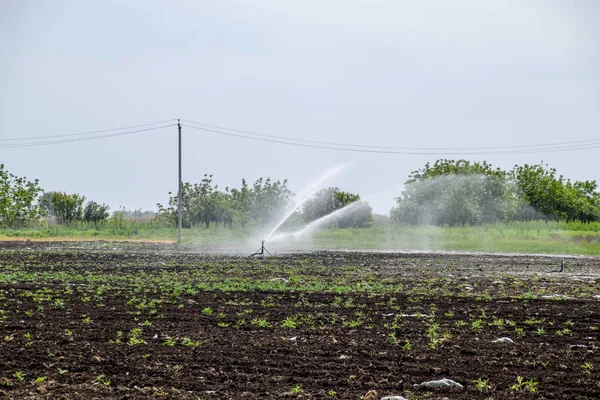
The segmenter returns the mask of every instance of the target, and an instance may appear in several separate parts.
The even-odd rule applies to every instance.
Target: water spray
[[[306,201],[310,199],[325,183],[342,172],[342,171],[352,164],[350,163],[346,164],[340,165],[326,171],[324,174],[314,181],[301,193],[297,202],[275,226],[267,236],[266,235],[265,241],[269,239],[294,212],[302,207]]]

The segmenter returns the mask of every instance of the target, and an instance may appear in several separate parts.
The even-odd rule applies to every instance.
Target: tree
[[[290,205],[293,193],[287,187],[287,180],[279,181],[273,181],[269,178],[265,179],[259,178],[253,185],[251,193],[251,204],[249,212],[250,219],[260,226],[266,226],[275,220],[282,217],[286,210]]]
[[[204,175],[203,179],[200,184],[182,183],[182,196],[183,226],[187,228],[201,224],[207,227],[213,223],[231,226],[234,222],[244,226],[248,224],[257,224],[264,225],[281,214],[286,208],[290,201],[291,193],[287,187],[287,181],[273,181],[261,178],[257,180],[251,188],[247,185],[246,181],[242,179],[242,189],[233,189],[225,188],[225,191],[220,191],[217,185],[213,185],[212,175]],[[159,212],[158,219],[162,219],[174,224],[177,220],[178,196],[170,196],[168,208],[158,203]]]
[[[0,164],[0,226],[7,227],[14,227],[26,225],[36,222],[44,213],[44,211],[37,201],[37,199],[42,190],[39,186],[39,180],[30,181],[25,177],[18,177],[6,170],[4,164]]]
[[[62,192],[51,192],[50,199],[50,211],[56,218],[58,223],[63,224],[69,224],[73,222],[80,221],[83,219],[83,204],[85,200],[85,197],[78,194],[69,194]]]
[[[405,184],[405,189],[400,196],[396,198],[397,204],[391,211],[391,219],[397,222],[412,224],[454,225],[474,225],[501,220],[508,220],[523,207],[523,202],[518,199],[511,185],[507,185],[507,173],[498,168],[494,169],[486,160],[481,163],[464,160],[450,160],[442,159],[435,162],[433,166],[427,162],[424,168],[411,173]]]
[[[345,192],[336,187],[330,187],[319,190],[311,199],[306,201],[302,209],[302,216],[307,223],[315,220],[332,213],[349,205],[360,201],[360,196],[349,192]],[[339,227],[364,227],[370,225],[372,221],[372,210],[366,203],[361,202],[346,213],[342,213],[339,217],[332,221]]]
[[[481,163],[464,160],[437,160],[432,167],[428,162],[424,168],[411,173],[405,184],[405,189],[396,200],[397,204],[391,211],[391,219],[397,222],[413,224],[422,223],[451,226],[468,224],[473,225],[498,221],[544,219],[576,220],[586,222],[600,220],[600,199],[595,181],[573,182],[556,175],[556,170],[543,164],[516,166],[509,172],[493,167],[485,161]]]
[[[557,176],[556,170],[545,164],[540,163],[536,165],[515,166],[510,174],[517,183],[520,195],[535,209],[551,219],[571,221],[576,220],[584,222],[598,221],[600,217],[600,196],[597,190],[596,181],[572,182],[561,175]]]
[[[89,201],[86,205],[83,211],[83,219],[88,223],[92,222],[96,224],[99,222],[104,221],[108,218],[109,214],[108,209],[109,211],[109,206],[104,204],[100,205],[100,204],[94,201]]]

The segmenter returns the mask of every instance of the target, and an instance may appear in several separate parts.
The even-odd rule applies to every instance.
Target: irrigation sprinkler
[[[265,247],[265,240],[262,240],[261,245],[261,246],[256,252],[249,256],[251,257],[255,256],[264,257],[264,255],[265,251],[268,255],[272,255],[271,254]]]
[[[562,272],[566,270],[571,271],[571,269],[567,267],[565,263],[564,258],[562,258],[562,262],[559,268],[559,269],[551,271],[554,272]]]

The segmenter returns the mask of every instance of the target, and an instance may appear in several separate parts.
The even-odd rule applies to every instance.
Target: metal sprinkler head
[[[261,243],[261,247],[256,252],[249,256],[253,257],[252,256],[264,257],[264,255],[265,251],[268,255],[272,255],[271,254],[265,247],[265,241],[267,240],[262,240]]]

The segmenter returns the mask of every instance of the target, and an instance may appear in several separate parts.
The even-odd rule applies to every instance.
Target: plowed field
[[[586,399],[600,397],[600,260],[596,258],[566,258],[564,272],[553,272],[562,263],[560,258],[545,256],[462,254],[326,252],[276,255],[262,259],[201,253],[159,244],[0,242],[0,398],[131,398],[236,399],[307,398],[362,399],[368,391],[377,391],[376,398],[399,394],[409,399],[503,399],[507,398]],[[429,389],[417,384],[446,377],[460,383],[464,387]],[[495,343],[496,338],[509,338],[514,343]]]

